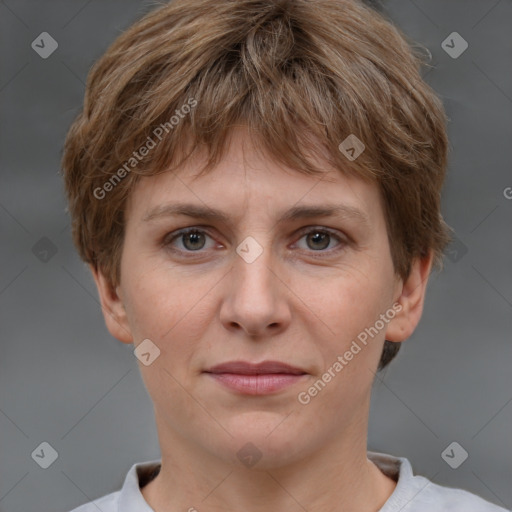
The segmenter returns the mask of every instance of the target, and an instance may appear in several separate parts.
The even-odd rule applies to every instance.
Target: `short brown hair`
[[[65,144],[62,164],[74,242],[82,259],[103,272],[114,289],[120,281],[120,264],[124,233],[126,199],[140,177],[175,170],[189,157],[205,149],[209,158],[201,174],[210,170],[222,159],[230,131],[238,125],[248,126],[261,148],[278,162],[309,175],[323,174],[326,169],[312,165],[312,156],[323,157],[336,169],[377,183],[383,200],[393,265],[398,276],[407,277],[414,259],[433,251],[435,264],[440,268],[443,250],[449,239],[449,229],[440,215],[440,197],[447,161],[446,117],[441,101],[420,76],[421,66],[428,63],[416,46],[384,16],[357,0],[174,0],[149,13],[119,36],[92,68],[87,80],[83,109],[71,126]],[[365,150],[353,161],[338,146],[351,134],[364,143]],[[396,354],[401,344],[386,341],[378,369],[385,367]],[[155,144],[139,164],[134,157],[136,149],[149,146],[150,138]]]

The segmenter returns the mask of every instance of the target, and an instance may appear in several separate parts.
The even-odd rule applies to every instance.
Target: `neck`
[[[162,449],[162,465],[159,475],[141,491],[148,504],[157,512],[173,512],[177,510],[219,512],[242,510],[249,512],[267,512],[271,510],[306,510],[310,512],[358,511],[377,512],[384,504],[394,490],[396,483],[384,474],[366,457],[366,429],[360,428],[323,445],[306,457],[296,458],[287,463],[258,469],[258,464],[250,469],[221,460],[210,453],[189,444],[185,438],[177,436],[168,444],[169,450]]]

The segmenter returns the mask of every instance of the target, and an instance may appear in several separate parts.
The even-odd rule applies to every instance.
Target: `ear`
[[[98,290],[103,314],[107,328],[112,336],[124,343],[128,344],[133,343],[133,339],[123,303],[118,293],[119,287],[114,290],[102,272],[90,265],[91,270]]]
[[[401,281],[398,292],[399,294],[394,303],[399,303],[401,308],[394,317],[388,324],[386,331],[385,339],[394,342],[399,342],[404,341],[411,336],[419,322],[422,314],[425,295],[433,260],[433,252],[430,250],[426,256],[414,260],[411,267],[411,271],[405,281]]]

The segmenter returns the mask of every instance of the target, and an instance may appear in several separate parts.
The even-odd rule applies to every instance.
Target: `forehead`
[[[207,159],[199,157],[189,159],[183,167],[175,171],[142,178],[135,186],[130,196],[127,209],[128,219],[139,221],[149,217],[158,210],[178,202],[221,209],[234,220],[242,218],[252,212],[270,215],[281,214],[292,206],[341,206],[349,210],[358,210],[373,223],[383,216],[380,196],[377,184],[349,175],[322,162],[315,162],[318,167],[326,170],[322,174],[313,176],[288,168],[265,155],[255,147],[245,131],[234,132],[223,158],[216,167],[202,176],[197,175]]]

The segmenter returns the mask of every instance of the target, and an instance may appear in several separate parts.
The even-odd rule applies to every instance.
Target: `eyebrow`
[[[295,206],[284,212],[276,221],[281,222],[311,218],[322,217],[333,217],[337,216],[345,218],[351,218],[364,224],[369,224],[368,216],[362,211],[352,206],[340,204],[334,205],[325,205]],[[230,216],[219,210],[206,206],[187,203],[176,203],[174,204],[166,204],[158,206],[153,209],[143,217],[143,222],[148,222],[160,218],[172,216],[186,216],[198,219],[228,223],[230,219]]]

